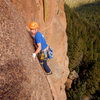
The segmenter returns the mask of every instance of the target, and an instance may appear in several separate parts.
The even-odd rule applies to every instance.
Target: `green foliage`
[[[83,97],[84,97],[85,92],[86,94],[86,82],[82,83],[84,84],[77,85],[72,88],[74,89],[70,89],[70,93],[69,91],[66,91],[67,93],[68,100],[79,100]],[[75,80],[74,83],[75,85]]]
[[[100,76],[99,71],[100,73],[100,67],[99,69],[100,61],[99,63],[95,63],[93,67],[89,70],[88,71],[86,74],[86,80],[85,80],[88,84],[87,85],[88,91],[86,93],[87,95],[94,94],[96,90],[100,89],[99,86],[100,80]]]
[[[98,89],[94,95],[93,93],[93,98],[90,100],[100,100],[100,91]]]
[[[97,50],[97,46],[95,45],[94,45],[97,41],[97,35],[95,34],[99,34],[99,30],[98,32],[95,27],[91,26],[87,21],[83,20],[83,19],[82,17],[81,19],[77,13],[75,13],[75,11],[71,9],[67,6],[65,8],[65,12],[68,12],[66,13],[67,25],[67,30],[66,30],[68,38],[68,42],[69,46],[68,47],[68,52],[69,50],[68,54],[70,61],[70,70],[71,70],[80,64],[81,61],[84,55],[85,58],[84,59],[86,62],[88,58],[88,61],[94,60],[94,55],[95,57],[96,60],[97,58],[97,54],[96,55],[96,57],[94,53],[97,53],[96,51]]]
[[[81,17],[85,18],[89,23],[92,23],[90,24],[95,26],[93,27],[97,27],[100,31],[100,15],[99,17],[100,13],[100,1],[97,2],[88,4],[80,6],[81,7],[75,8],[75,11],[77,11]]]
[[[100,7],[100,3],[94,3],[94,4],[87,6],[87,9],[83,6],[79,7],[81,8],[74,9],[78,11],[76,12],[70,8],[66,5],[65,6],[65,10],[67,22],[67,28],[66,32],[68,37],[68,55],[70,63],[69,64],[70,71],[75,70],[78,72],[79,76],[79,78],[73,81],[72,88],[69,90],[66,89],[66,93],[67,93],[68,100],[79,100],[84,96],[86,95],[89,96],[93,94],[95,94],[96,90],[100,89],[100,72],[99,68],[100,62],[100,28],[100,13],[98,9],[97,11],[97,7],[99,9]],[[93,9],[90,7],[94,7]],[[94,96],[97,98],[99,97]],[[82,7],[84,8],[82,10]],[[88,15],[89,13],[90,15],[90,16]],[[95,14],[94,12],[95,10]],[[77,13],[78,12],[80,13]]]

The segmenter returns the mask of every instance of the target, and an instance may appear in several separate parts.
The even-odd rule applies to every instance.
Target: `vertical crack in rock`
[[[43,0],[43,14],[44,22],[48,21],[47,20],[47,12],[48,4],[47,0]]]

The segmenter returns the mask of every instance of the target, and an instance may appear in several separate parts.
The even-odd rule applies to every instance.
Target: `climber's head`
[[[38,27],[39,27],[37,23],[35,22],[31,22],[29,25],[29,27],[32,33],[35,35],[37,32]]]

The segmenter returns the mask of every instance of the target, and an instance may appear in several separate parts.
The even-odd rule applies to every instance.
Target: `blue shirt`
[[[44,37],[38,30],[35,36],[35,41],[37,46],[38,43],[41,43],[41,47],[42,47],[41,51],[45,49],[48,45],[47,45]]]

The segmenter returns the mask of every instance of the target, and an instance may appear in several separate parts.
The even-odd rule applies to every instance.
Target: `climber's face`
[[[35,35],[36,35],[37,31],[37,29],[31,29],[32,34]]]

